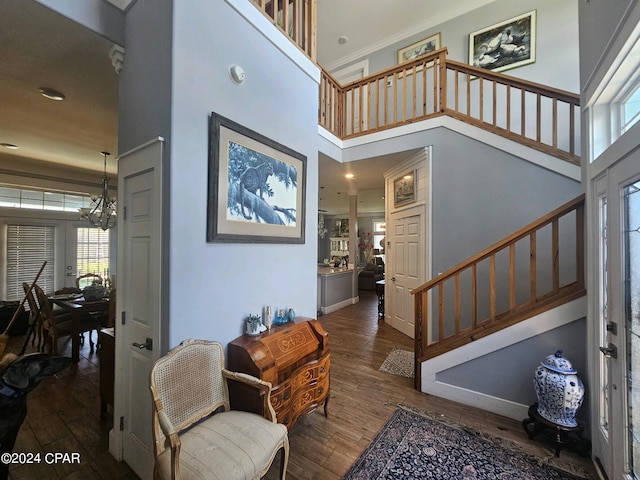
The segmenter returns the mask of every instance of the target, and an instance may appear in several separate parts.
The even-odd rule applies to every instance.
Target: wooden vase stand
[[[566,426],[557,424],[541,416],[537,410],[538,404],[536,403],[529,407],[528,414],[530,416],[522,421],[523,428],[531,440],[539,433],[543,433],[554,442],[555,450],[555,456],[559,457],[561,449],[564,447],[575,452],[584,457],[588,457],[591,449],[591,444],[589,440],[583,437],[583,427],[579,424],[574,427]]]

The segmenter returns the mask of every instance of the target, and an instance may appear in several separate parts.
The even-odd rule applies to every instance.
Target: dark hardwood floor
[[[314,479],[325,480],[340,479],[390,417],[398,404],[405,404],[514,442],[533,455],[548,459],[553,457],[553,446],[542,439],[529,440],[523,430],[520,422],[418,392],[412,388],[412,379],[380,372],[379,368],[393,347],[408,350],[413,350],[413,341],[378,319],[375,292],[360,291],[360,303],[319,318],[329,335],[331,355],[331,393],[327,419],[320,409],[302,418],[289,433],[291,449],[287,478],[291,480]],[[80,452],[80,465],[26,465],[10,469],[10,479],[138,479],[125,463],[118,463],[108,452],[108,434],[112,418],[100,422],[99,414],[98,375],[99,361],[96,352],[91,352],[87,341],[82,347],[80,363],[45,381],[29,397],[27,418],[20,431],[15,452]],[[559,461],[579,470],[587,471],[593,479],[597,478],[590,461],[570,452],[562,451]],[[7,351],[19,352],[25,337],[13,337]],[[60,341],[61,353],[70,354],[70,342]],[[277,479],[277,461],[265,478]]]

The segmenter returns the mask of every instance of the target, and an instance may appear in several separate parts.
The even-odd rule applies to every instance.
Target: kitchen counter
[[[356,270],[348,267],[334,267],[318,266],[317,271],[318,283],[318,311],[323,314],[330,313],[350,305],[358,302],[357,290],[354,295],[354,277]]]

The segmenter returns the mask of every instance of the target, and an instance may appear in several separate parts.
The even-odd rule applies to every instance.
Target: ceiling
[[[118,78],[109,58],[112,43],[33,0],[0,0],[0,95],[2,107],[0,111],[0,143],[17,145],[17,149],[0,148],[0,165],[12,165],[17,161],[26,169],[36,170],[40,168],[63,165],[69,168],[100,172],[103,167],[102,151],[112,152],[107,169],[111,175],[116,171],[117,142]],[[494,0],[404,0],[400,3],[387,0],[319,0],[318,4],[318,63],[331,68],[418,32]],[[319,170],[320,209],[336,214],[348,212],[348,193],[358,191],[358,210],[362,213],[384,210],[383,195],[383,172],[399,160],[399,155],[383,157],[341,165],[321,154]],[[65,93],[65,101],[52,101],[40,96],[39,87],[50,87]],[[108,0],[122,9],[130,0]],[[355,174],[354,180],[347,181],[343,175],[349,171]],[[348,41],[343,44],[338,43],[339,36],[348,36]]]

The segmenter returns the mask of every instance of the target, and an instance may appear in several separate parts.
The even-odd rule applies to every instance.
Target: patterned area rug
[[[349,480],[396,480],[423,479],[446,480],[482,480],[486,479],[507,480],[572,480],[585,478],[558,469],[514,448],[508,448],[499,441],[465,429],[458,425],[449,425],[433,419],[424,414],[401,407],[396,410],[391,418],[342,479]]]
[[[410,378],[414,378],[414,352],[403,350],[393,347],[393,348],[379,369],[379,371],[402,376]]]

